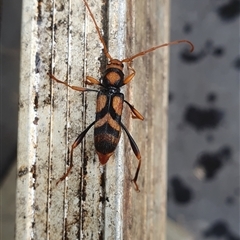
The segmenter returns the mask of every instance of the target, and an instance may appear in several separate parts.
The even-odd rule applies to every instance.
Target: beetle
[[[69,167],[66,172],[57,182],[57,184],[68,176],[73,166],[73,154],[74,150],[82,141],[89,129],[94,126],[94,142],[97,155],[101,164],[106,164],[107,162],[114,152],[119,142],[121,134],[121,128],[125,131],[129,140],[132,149],[138,161],[138,165],[133,179],[132,180],[138,192],[139,188],[137,182],[139,172],[141,165],[141,155],[138,147],[134,140],[121,120],[123,105],[126,102],[132,113],[132,117],[138,119],[143,120],[144,118],[129,102],[124,99],[124,95],[120,90],[121,87],[129,83],[135,77],[135,71],[132,66],[133,59],[155,50],[162,47],[187,42],[191,47],[191,53],[194,49],[193,44],[187,40],[179,40],[159,45],[146,50],[124,59],[123,60],[113,59],[108,51],[106,44],[100,32],[100,30],[86,0],[83,0],[86,7],[93,21],[100,40],[103,46],[103,50],[108,62],[106,66],[106,69],[99,80],[89,76],[86,77],[86,84],[100,86],[99,90],[70,85],[58,79],[53,74],[48,74],[51,79],[72,89],[77,91],[84,92],[91,91],[98,92],[96,103],[96,114],[95,121],[90,124],[77,138],[71,146]],[[130,73],[127,77],[124,77],[123,69],[124,67],[125,62]]]

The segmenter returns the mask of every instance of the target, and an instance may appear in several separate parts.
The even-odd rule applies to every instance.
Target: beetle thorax
[[[113,59],[107,64],[106,69],[106,70],[103,75],[102,80],[102,85],[107,88],[112,87],[120,88],[123,84],[124,79],[123,68],[124,67],[121,61],[116,59]]]

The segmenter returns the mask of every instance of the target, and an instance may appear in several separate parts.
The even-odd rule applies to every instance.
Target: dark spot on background
[[[216,108],[201,108],[193,105],[189,105],[186,109],[184,115],[184,119],[189,125],[193,127],[197,130],[213,129],[219,126],[219,125],[222,120],[224,115],[223,112]]]
[[[234,202],[234,197],[230,196],[229,196],[227,197],[226,198],[225,203],[228,205],[233,205],[235,201]]]
[[[183,32],[187,34],[191,32],[192,30],[192,25],[190,23],[186,23],[183,27]]]
[[[174,94],[170,92],[169,91],[168,99],[169,103],[173,101],[174,98]]]
[[[224,55],[224,47],[220,46],[214,46],[214,42],[211,40],[206,40],[205,44],[202,50],[191,52],[187,48],[182,50],[180,53],[180,57],[182,60],[183,61],[187,63],[197,63],[209,54],[211,54],[215,57],[220,57]]]
[[[207,134],[206,140],[209,142],[213,142],[214,140],[214,136],[210,134],[208,136]]]
[[[212,56],[219,57],[223,56],[224,52],[224,48],[222,47],[215,47],[213,50],[212,54],[214,55]]]
[[[206,56],[206,52],[203,50],[198,51],[200,52],[196,52],[194,49],[194,52],[190,52],[189,49],[185,49],[180,52],[180,56],[181,60],[187,63],[194,63],[199,62],[202,58]]]
[[[214,45],[214,41],[211,39],[207,39],[205,42],[205,48],[208,49],[212,49]]]
[[[230,147],[226,146],[224,147],[222,147],[219,151],[213,152],[205,152],[200,155],[196,161],[195,169],[196,168],[197,168],[201,169],[204,174],[204,179],[207,180],[212,180],[216,175],[223,167],[227,160],[228,161],[232,155]]]
[[[208,229],[204,231],[204,237],[210,237],[214,236],[217,237],[221,237],[226,236],[226,235],[228,231],[228,227],[225,221],[222,221],[220,220],[216,222],[211,225]]]
[[[232,233],[230,230],[228,225],[226,221],[222,220],[217,220],[211,225],[203,232],[203,236],[206,238],[210,238],[215,237],[219,239],[230,240],[240,240],[240,238]]]
[[[204,50],[206,53],[207,54],[211,54],[215,57],[220,57],[224,55],[225,51],[224,47],[222,46],[216,46],[213,40],[209,39],[207,40],[206,40],[204,48]]]
[[[230,21],[235,19],[240,13],[240,1],[238,0],[232,0],[227,3],[223,5],[220,6],[217,10],[217,12],[220,18],[225,21]]]
[[[209,54],[213,54],[215,56],[221,56],[219,55],[223,54],[223,48],[219,47],[214,47],[214,42],[211,40],[206,40],[206,41],[203,48],[197,52],[197,50],[194,50],[194,52],[191,52],[187,49],[185,49],[180,52],[180,56],[183,61],[187,63],[196,63],[203,59],[205,57]]]
[[[240,56],[238,56],[234,61],[233,65],[235,69],[240,70]]]
[[[233,191],[233,193],[227,196],[225,200],[225,203],[230,206],[233,205],[235,205],[237,202],[238,206],[237,204],[238,208],[238,212],[240,211],[240,207],[238,203],[239,203],[239,187],[236,187]],[[240,177],[238,175],[238,180],[235,182],[239,182],[240,178],[239,180]],[[239,219],[240,221],[240,218]]]
[[[171,180],[170,181],[170,191],[171,191],[170,195],[174,200],[177,204],[185,204],[189,203],[192,199],[193,197],[193,193],[190,187],[185,184],[180,177],[176,176],[174,178],[173,176]]]
[[[217,97],[217,95],[213,92],[209,92],[211,93],[208,93],[206,97],[207,101],[207,102],[212,103],[216,101]]]

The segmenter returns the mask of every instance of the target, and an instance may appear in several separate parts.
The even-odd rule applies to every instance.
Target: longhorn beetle
[[[171,42],[156,46],[136,54],[123,60],[113,59],[108,51],[106,44],[100,32],[100,30],[86,0],[83,0],[87,8],[95,26],[99,38],[103,46],[104,53],[108,61],[106,68],[100,80],[94,78],[89,76],[86,77],[86,84],[91,85],[99,85],[101,90],[96,90],[88,88],[70,85],[65,82],[61,81],[51,74],[49,74],[50,78],[57,82],[69,87],[74,90],[82,92],[91,91],[98,92],[96,104],[96,116],[95,121],[90,124],[77,138],[71,147],[70,154],[70,163],[66,173],[58,180],[57,184],[68,176],[73,166],[73,151],[82,141],[89,129],[94,125],[94,138],[95,148],[101,164],[105,164],[114,152],[118,144],[121,133],[121,128],[123,128],[127,135],[131,145],[132,149],[138,160],[138,166],[134,177],[132,180],[135,185],[137,191],[139,191],[137,180],[141,164],[141,155],[138,147],[131,135],[121,121],[122,110],[124,101],[128,106],[132,113],[132,117],[142,120],[145,118],[128,102],[124,98],[124,94],[120,92],[120,88],[130,82],[135,75],[135,71],[132,67],[133,59],[155,50],[162,47],[187,42],[191,47],[191,53],[194,49],[193,44],[187,40],[180,40]],[[128,70],[132,72],[125,78],[124,77],[123,69],[124,67],[123,63],[126,63]]]

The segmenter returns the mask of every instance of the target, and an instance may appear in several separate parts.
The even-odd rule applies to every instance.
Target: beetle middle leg
[[[63,181],[69,174],[73,166],[73,152],[76,147],[80,144],[88,131],[95,123],[96,121],[92,122],[77,138],[74,142],[71,147],[70,153],[70,157],[69,168],[68,168],[66,173],[57,181],[56,185],[61,181]]]
[[[125,100],[123,101],[128,105],[132,112],[132,118],[143,120],[144,120],[144,117],[140,114],[142,113],[137,112],[139,111],[135,109],[133,105],[132,105],[128,102]]]
[[[132,180],[135,186],[136,190],[137,191],[139,192],[140,191],[138,186],[137,181],[138,176],[141,165],[141,155],[138,147],[136,143],[124,125],[120,122],[121,127],[123,128],[126,133],[128,137],[133,151],[139,162],[138,161],[138,165],[134,178]]]

